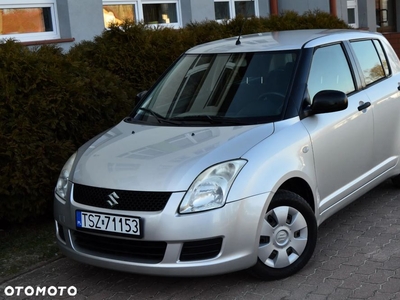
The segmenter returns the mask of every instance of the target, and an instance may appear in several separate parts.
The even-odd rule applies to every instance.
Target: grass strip
[[[29,269],[38,264],[55,259],[61,255],[56,245],[54,222],[53,220],[46,220],[42,222],[29,223],[14,225],[9,228],[5,227],[0,229],[0,282],[12,277]]]

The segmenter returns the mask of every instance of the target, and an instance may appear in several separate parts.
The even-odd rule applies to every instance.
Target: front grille
[[[189,242],[184,242],[180,257],[180,261],[191,261],[209,259],[216,257],[220,253],[222,245],[222,237],[217,238],[205,240]]]
[[[156,242],[127,239],[109,237],[105,236],[88,234],[80,231],[73,231],[74,245],[79,251],[89,254],[98,255],[109,258],[121,260],[155,264],[161,262],[163,259],[167,245],[167,242]]]
[[[78,184],[74,184],[73,197],[74,201],[83,204],[95,207],[104,208],[112,208],[120,210],[135,211],[158,211],[163,210],[171,195],[171,192],[147,192],[135,191],[117,190],[93,187]],[[113,206],[109,204],[111,195],[114,193],[118,197],[112,196],[118,203]]]

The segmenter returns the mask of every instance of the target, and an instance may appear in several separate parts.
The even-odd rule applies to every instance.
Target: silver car
[[[400,187],[400,91],[400,62],[383,35],[351,30],[303,30],[256,34],[217,41],[195,47],[183,54],[149,90],[139,94],[140,101],[131,114],[114,127],[92,139],[71,156],[62,170],[55,190],[54,213],[58,245],[65,255],[80,262],[111,269],[144,274],[172,276],[204,276],[246,269],[259,278],[269,280],[290,276],[304,267],[312,256],[317,240],[317,229],[322,222],[377,185],[390,178]]]

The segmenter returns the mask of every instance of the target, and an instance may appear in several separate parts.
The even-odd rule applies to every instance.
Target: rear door
[[[317,48],[314,52],[308,82],[308,92],[311,100],[320,90],[337,90],[345,92],[348,96],[348,108],[342,111],[316,115],[303,119],[302,122],[310,134],[314,155],[318,189],[320,200],[320,213],[355,191],[367,182],[366,174],[372,168],[373,146],[373,117],[372,106],[368,107],[368,97],[365,91],[356,89],[355,75],[350,67],[349,60],[343,44],[335,44]]]
[[[351,47],[359,64],[363,78],[363,85],[374,110],[374,133],[373,160],[374,168],[372,171],[373,178],[395,166],[397,161],[400,149],[400,97],[398,88],[400,83],[399,74],[395,74],[395,64],[398,60],[390,60],[381,41],[377,39],[355,40],[350,42]],[[388,47],[386,50],[391,51]]]

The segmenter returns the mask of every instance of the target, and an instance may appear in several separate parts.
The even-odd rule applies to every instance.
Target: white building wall
[[[358,0],[357,3],[358,7],[359,27],[371,31],[376,31],[377,29],[375,2],[375,0]]]
[[[295,0],[297,1],[289,0],[278,0],[278,8],[280,13],[281,13],[288,10],[292,10],[297,12],[300,14],[302,14],[307,11],[310,10],[318,9],[322,11],[330,12],[329,0]]]
[[[64,49],[69,49],[74,43],[78,43],[87,40],[92,40],[96,36],[101,35],[104,29],[104,24],[102,8],[102,0],[57,0],[57,6],[61,39],[62,38],[73,38],[76,40],[70,43],[63,43],[59,45]]]
[[[265,0],[260,0],[258,1],[259,11],[260,17],[268,17],[270,14],[270,10],[269,1]]]
[[[183,26],[191,22],[201,22],[205,20],[214,20],[215,18],[214,4],[214,0],[181,0],[182,16],[182,20]]]

